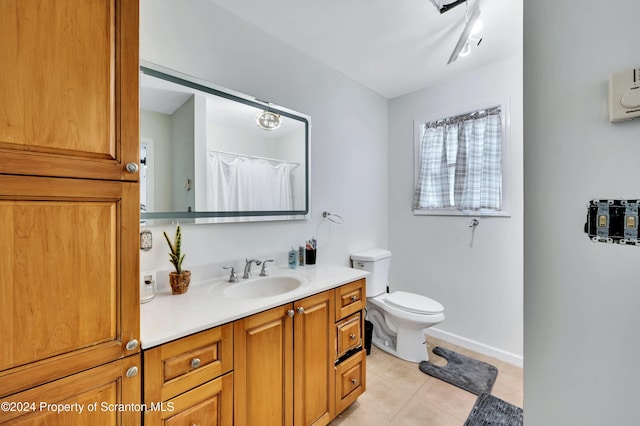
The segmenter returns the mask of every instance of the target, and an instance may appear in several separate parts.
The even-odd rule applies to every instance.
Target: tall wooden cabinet
[[[139,154],[138,67],[139,0],[1,0],[0,5],[0,61],[0,270],[0,336],[0,399],[23,398],[46,401],[59,392],[71,401],[104,389],[106,401],[140,401],[139,352],[139,193],[137,166]],[[47,424],[65,423],[64,417],[53,415],[44,420]],[[121,423],[126,416],[116,414],[106,423]],[[82,386],[74,387],[64,383],[82,377]],[[68,393],[77,388],[76,397]]]

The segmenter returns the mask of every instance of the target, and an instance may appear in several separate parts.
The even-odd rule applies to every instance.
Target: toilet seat
[[[401,291],[397,291],[387,295],[385,300],[387,304],[401,310],[413,313],[425,315],[430,315],[442,313],[444,311],[444,307],[438,302],[427,297],[420,295]]]

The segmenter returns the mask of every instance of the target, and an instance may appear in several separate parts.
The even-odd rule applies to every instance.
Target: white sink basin
[[[277,276],[259,277],[237,283],[231,284],[224,289],[224,296],[232,298],[240,298],[244,299],[263,298],[281,295],[295,290],[307,284],[308,280],[304,277],[300,276],[285,275],[283,276]]]

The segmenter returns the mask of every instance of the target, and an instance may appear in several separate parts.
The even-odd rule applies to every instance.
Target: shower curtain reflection
[[[291,171],[295,166],[291,163],[217,151],[207,151],[207,210],[212,211],[280,211],[293,209]]]

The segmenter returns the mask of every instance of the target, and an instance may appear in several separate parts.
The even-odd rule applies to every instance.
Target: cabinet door
[[[127,343],[139,337],[139,216],[138,183],[0,175],[0,270],[3,274],[0,280],[0,325],[3,346],[0,352],[0,397],[139,352],[137,345],[127,348]]]
[[[167,426],[189,426],[193,425],[206,426],[230,426],[234,424],[233,419],[233,373],[229,373],[179,395],[168,401],[160,403],[155,402],[147,403],[144,415],[144,426],[162,425]]]
[[[235,321],[234,326],[234,424],[250,426],[251,425],[266,426],[272,425],[289,426],[293,423],[293,318],[289,316],[291,304],[279,307]]]
[[[337,349],[336,358],[339,358],[347,354],[347,352],[351,351],[361,346],[363,342],[363,335],[362,331],[363,329],[360,311],[343,320],[336,324],[337,334]]]
[[[338,414],[342,412],[358,398],[366,389],[366,355],[364,350],[362,350],[335,367],[336,377],[336,408]]]
[[[15,425],[48,425],[52,426],[75,425],[139,425],[141,421],[141,406],[140,402],[141,382],[139,373],[141,366],[139,354],[76,374],[0,399],[3,408],[0,412],[0,422]]]
[[[328,291],[307,298],[294,303],[295,316],[294,323],[294,425],[326,425],[334,417],[335,407],[335,381],[334,367],[335,353],[334,298],[333,291]]]
[[[365,307],[366,289],[365,285],[366,283],[365,279],[361,279],[342,286],[336,289],[336,321],[344,318],[356,312],[362,311]]]
[[[138,88],[139,72],[138,25],[139,6],[137,0],[1,0],[0,5],[0,26],[2,30],[0,83],[0,173],[14,174],[92,178],[119,180],[138,180],[138,173],[127,173],[124,166],[129,162],[137,163],[139,157]]]

